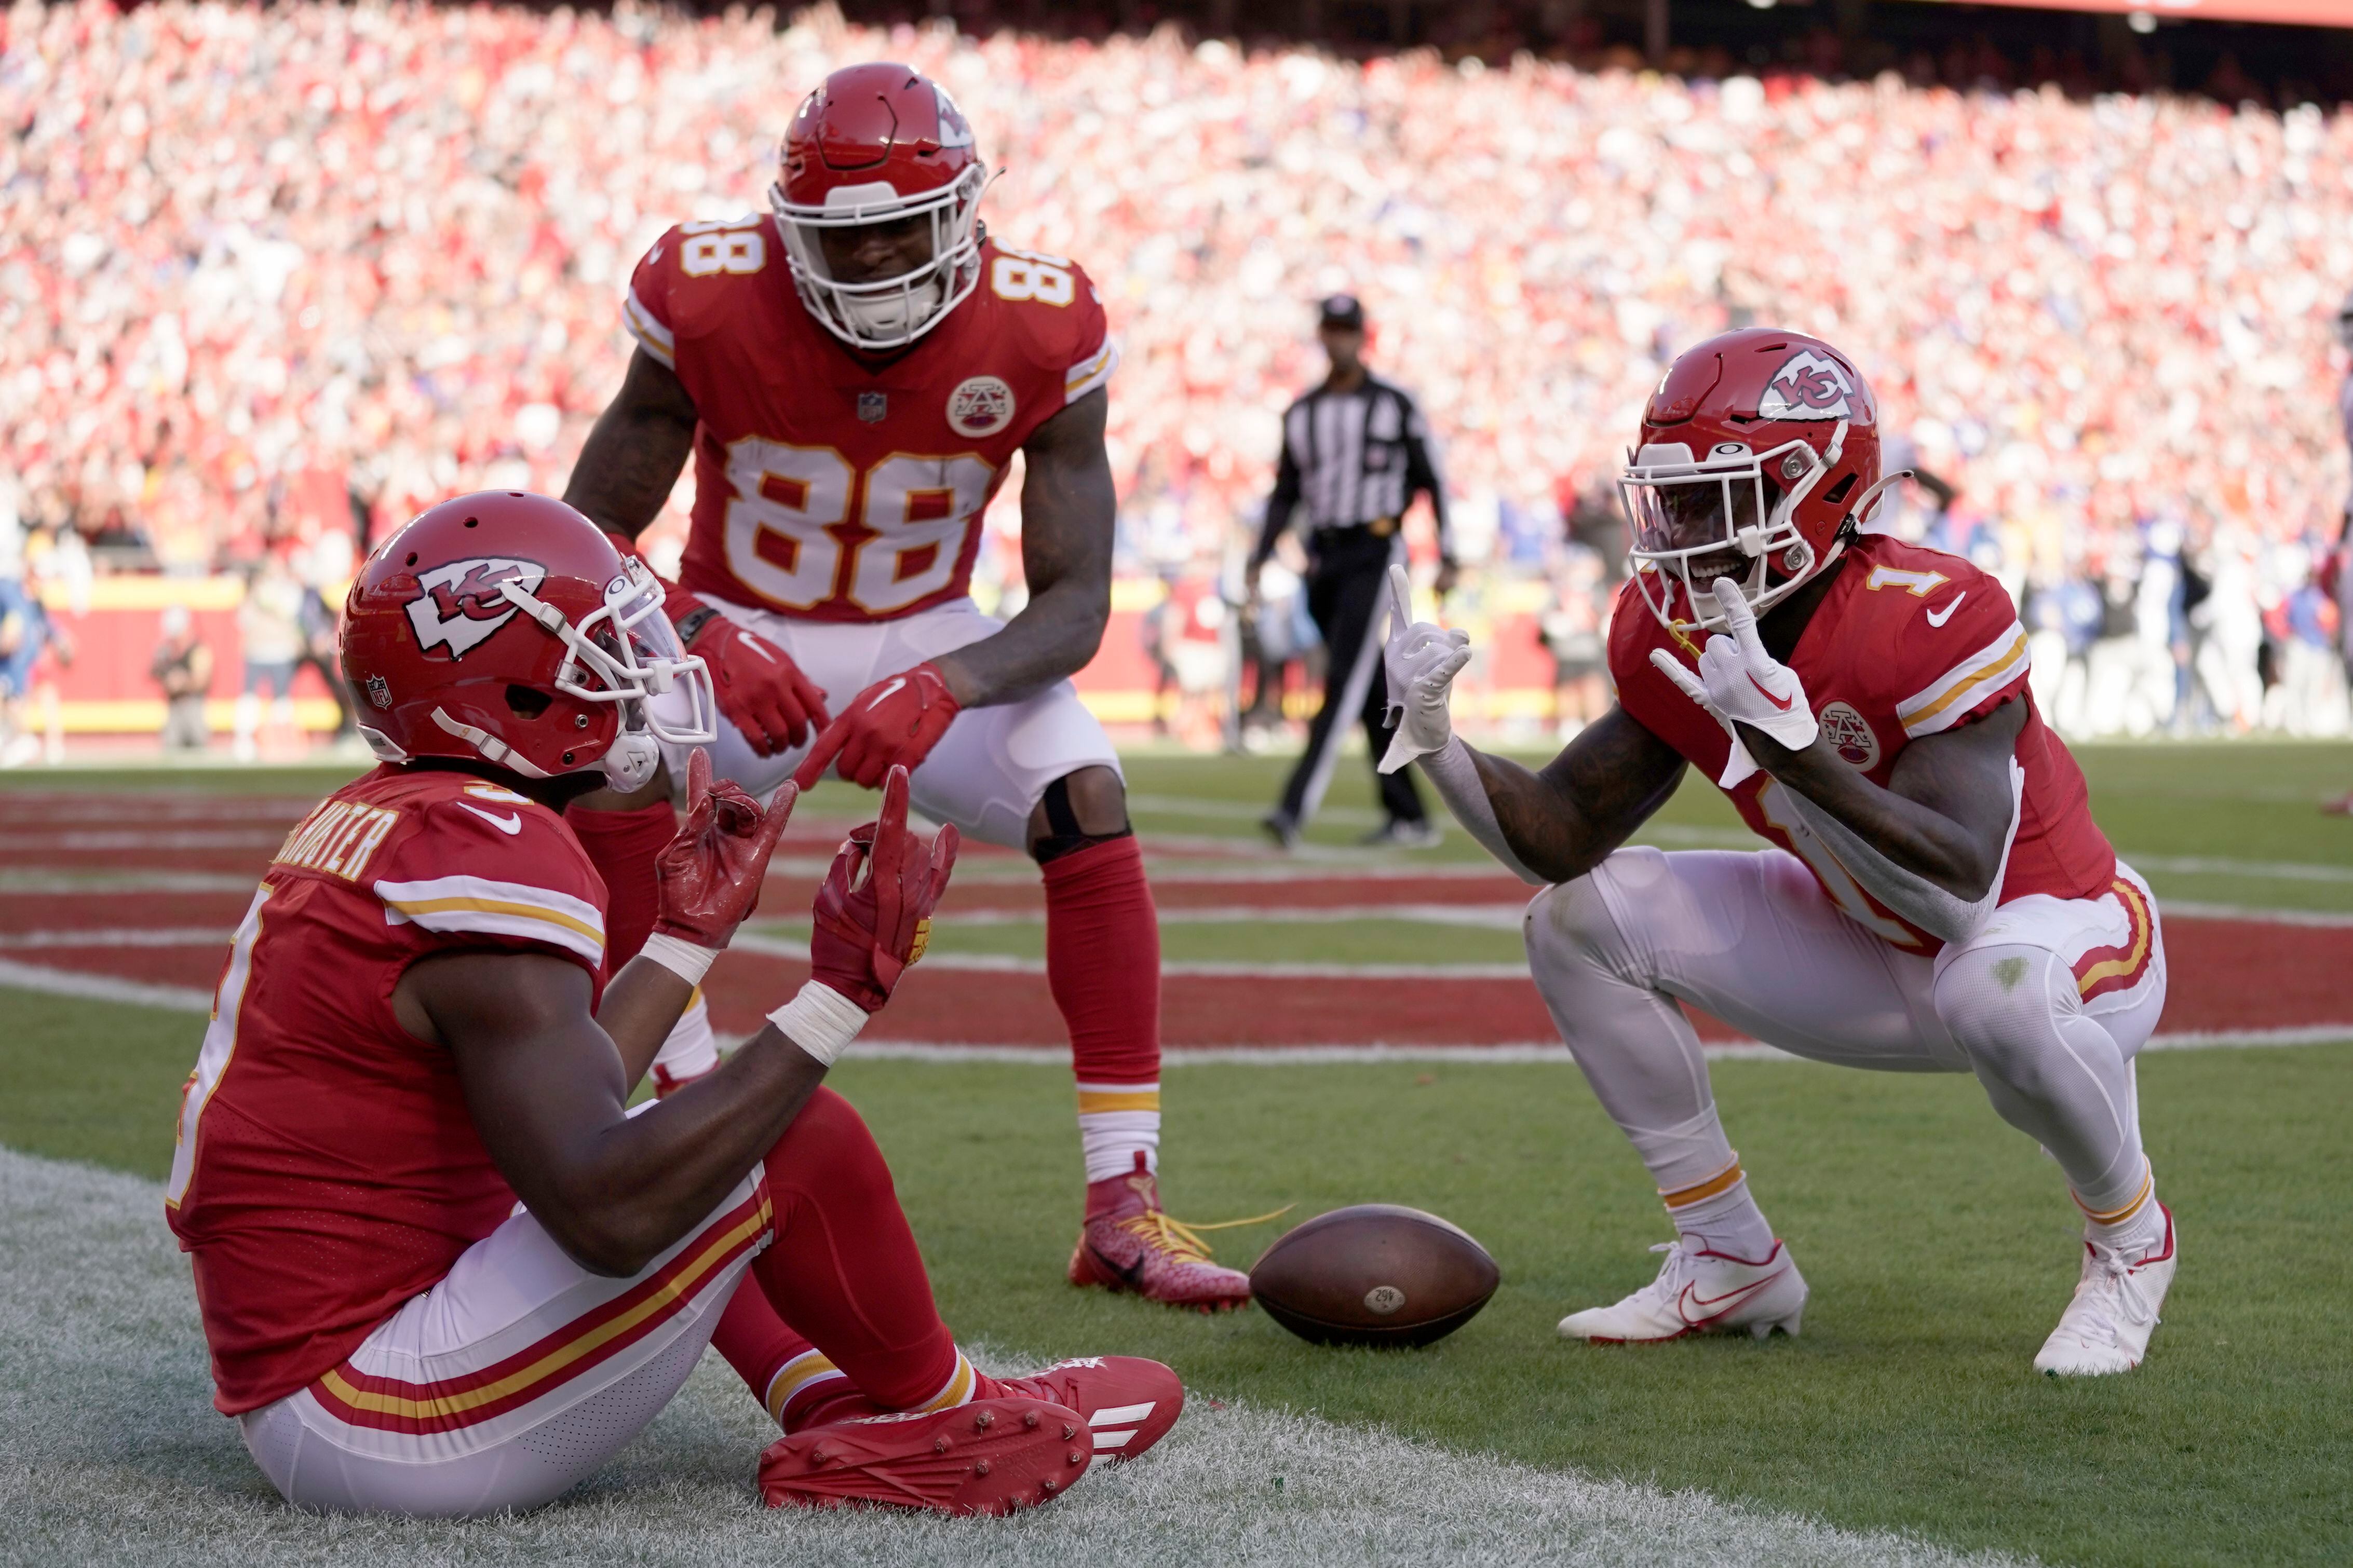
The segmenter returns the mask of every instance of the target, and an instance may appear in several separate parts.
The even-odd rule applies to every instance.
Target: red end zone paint
[[[1164,1038],[1170,1047],[1233,1047],[1385,1043],[1404,1046],[1512,1044],[1556,1038],[1549,1016],[1525,979],[1397,977],[1373,972],[1343,977],[1169,975],[1163,983]],[[44,793],[0,796],[0,867],[18,877],[87,874],[163,878],[195,872],[255,878],[306,803],[289,798]],[[2170,915],[2164,921],[2171,988],[2161,1028],[2168,1034],[2344,1026],[2353,1036],[2353,930]],[[53,891],[0,887],[0,956],[80,973],[208,990],[217,979],[229,930],[251,896],[248,888]],[[1313,864],[1218,855],[1156,856],[1155,898],[1165,908],[1341,908],[1412,903],[1517,910],[1528,890],[1503,875],[1369,876],[1351,866],[1320,877]],[[888,1041],[1060,1047],[1067,1038],[1040,974],[917,967],[872,1033]],[[788,959],[733,952],[722,958],[707,985],[722,1030],[747,1034],[807,976],[806,966]],[[1018,856],[993,846],[967,845],[965,854],[991,875],[954,884],[944,911],[1039,909],[1039,889]],[[801,859],[828,856],[849,824],[848,817],[797,821],[782,851]],[[221,944],[139,946],[96,941],[99,934],[216,927]],[[763,912],[789,919],[810,889],[809,877],[773,876]],[[89,945],[8,946],[8,939],[36,933],[90,932]],[[1696,1019],[1703,1039],[1729,1042],[1742,1037],[1714,1019]]]

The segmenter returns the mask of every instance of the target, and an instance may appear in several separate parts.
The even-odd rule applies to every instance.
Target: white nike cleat
[[[2176,1268],[2175,1233],[2170,1211],[2159,1204],[2166,1222],[2162,1247],[2129,1263],[2116,1250],[2087,1239],[2082,1274],[2072,1300],[2035,1359],[2034,1369],[2054,1377],[2105,1375],[2130,1371],[2142,1361]]]
[[[1692,1249],[1680,1241],[1652,1247],[1667,1257],[1654,1281],[1613,1305],[1573,1313],[1559,1322],[1560,1336],[1599,1343],[1656,1343],[1698,1333],[1746,1331],[1761,1341],[1778,1328],[1797,1337],[1809,1288],[1778,1239],[1766,1260],[1750,1261],[1711,1251]]]

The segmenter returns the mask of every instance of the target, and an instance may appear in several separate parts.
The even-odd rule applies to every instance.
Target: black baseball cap
[[[1365,313],[1360,300],[1352,294],[1342,293],[1326,298],[1320,304],[1319,327],[1362,331],[1366,323]]]

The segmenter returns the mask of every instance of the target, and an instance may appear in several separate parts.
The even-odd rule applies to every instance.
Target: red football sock
[[[1095,1184],[1132,1173],[1139,1152],[1147,1170],[1155,1169],[1159,1131],[1159,1073],[1160,949],[1155,908],[1137,839],[1126,836],[1060,856],[1042,866],[1046,910],[1046,963],[1050,989],[1067,1024],[1079,1089],[1080,1121],[1089,1181]]]
[[[814,1362],[824,1360],[808,1341],[782,1320],[755,1278],[747,1273],[722,1314],[710,1341],[781,1426],[785,1405],[802,1384],[815,1381],[819,1374],[830,1373],[829,1381],[839,1383],[841,1374],[827,1362],[819,1368]],[[780,1379],[779,1374],[797,1360],[803,1363],[793,1377]]]
[[[778,1321],[762,1347],[743,1344],[756,1374],[765,1357],[785,1349],[784,1336],[797,1328],[829,1363],[886,1410],[958,1404],[970,1394],[974,1376],[936,1311],[927,1276],[883,1159],[860,1117],[843,1098],[820,1087],[765,1158],[776,1240],[754,1260],[752,1274]],[[754,1317],[748,1310],[737,1324],[745,1328]]]
[[[614,974],[641,950],[653,927],[659,904],[655,860],[678,832],[678,816],[666,800],[626,811],[585,810],[575,805],[565,817],[604,882],[607,893],[606,927],[607,974]]]

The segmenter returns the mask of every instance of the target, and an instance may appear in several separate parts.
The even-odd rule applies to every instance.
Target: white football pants
[[[963,710],[911,778],[911,805],[932,821],[954,823],[963,834],[1009,848],[1026,848],[1029,816],[1051,782],[1089,765],[1121,771],[1118,756],[1103,729],[1065,679],[1020,701]],[[735,623],[782,648],[822,690],[833,715],[871,683],[995,634],[1004,625],[963,599],[896,619],[866,623],[840,623],[796,618],[703,595],[702,599]],[[723,715],[712,753],[713,777],[732,779],[764,800],[790,775],[807,752],[807,745],[762,758]],[[686,747],[664,747],[671,780],[683,788]],[[676,704],[676,719],[684,720],[683,698],[655,700]]]
[[[603,1467],[670,1403],[700,1359],[725,1304],[754,1258],[772,1239],[773,1213],[762,1169],[755,1167],[704,1222],[630,1279],[595,1276],[570,1258],[528,1212],[519,1212],[460,1255],[449,1274],[374,1331],[344,1362],[298,1393],[237,1417],[248,1451],[272,1484],[297,1508],[464,1518],[543,1505]]]
[[[1587,877],[1539,891],[1527,909],[1523,930],[1532,973],[1556,1026],[1599,1100],[1640,1152],[1662,1193],[1686,1188],[1725,1170],[1733,1157],[1715,1111],[1704,1058],[1679,999],[1769,1045],[1816,1060],[1884,1070],[1975,1071],[1999,1114],[2051,1151],[2085,1206],[2098,1212],[2130,1202],[2144,1177],[2132,1060],[2158,1024],[2167,977],[2153,897],[2137,875],[2119,862],[2116,885],[2097,900],[2027,897],[2001,906],[1980,935],[1932,959],[1896,949],[1842,913],[1799,859],[1776,848],[1757,853],[1628,848],[1614,853]]]

